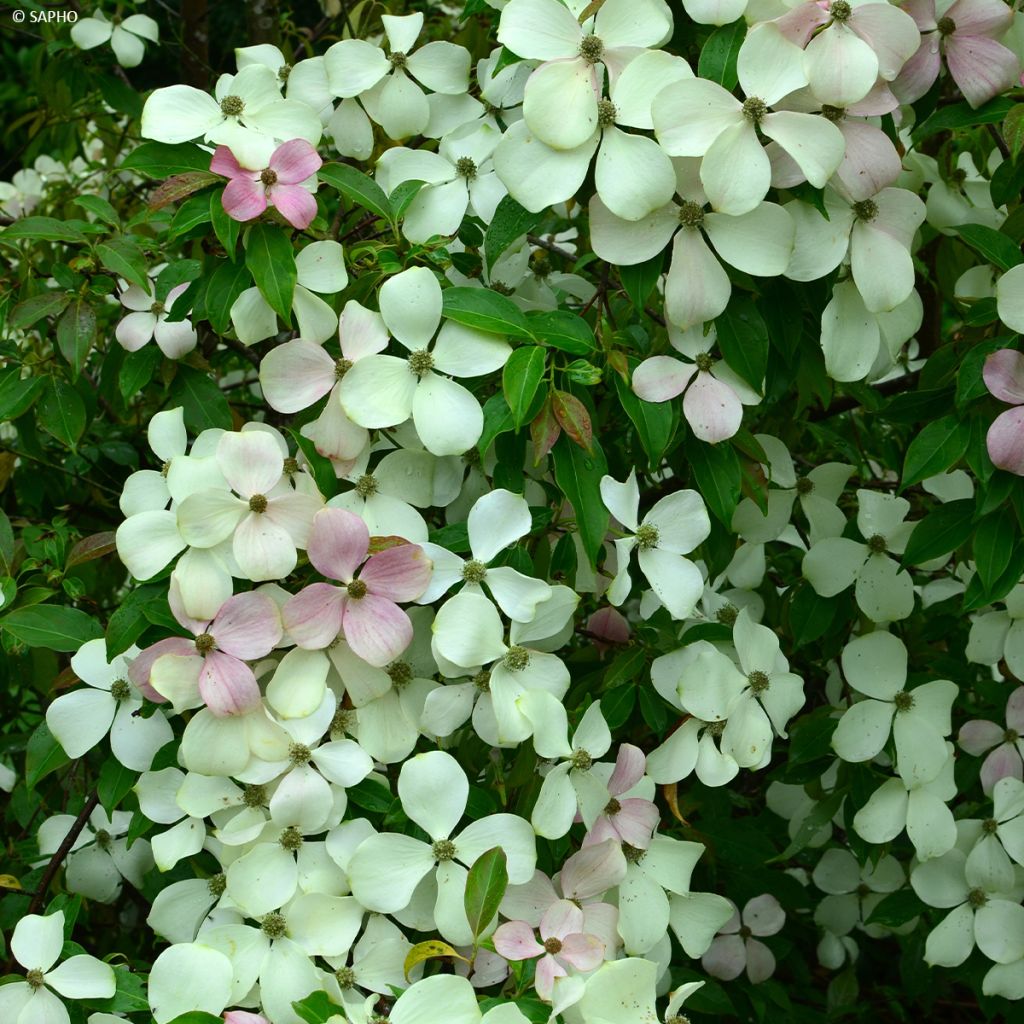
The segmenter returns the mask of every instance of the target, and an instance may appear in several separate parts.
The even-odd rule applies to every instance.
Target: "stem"
[[[74,845],[85,826],[89,817],[99,802],[98,790],[94,790],[86,802],[66,836],[51,858],[30,903],[27,913],[31,915],[36,914],[41,910],[43,901],[51,883],[62,863]]]

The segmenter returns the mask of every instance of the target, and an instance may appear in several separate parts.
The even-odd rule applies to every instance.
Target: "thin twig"
[[[50,885],[66,856],[71,850],[85,826],[89,817],[99,802],[98,790],[94,790],[62,842],[51,858],[30,903],[27,914],[32,915],[38,913]]]

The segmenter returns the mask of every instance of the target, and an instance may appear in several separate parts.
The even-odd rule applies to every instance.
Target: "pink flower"
[[[223,1019],[226,1024],[269,1024],[269,1022],[263,1015],[249,1011],[235,1009],[223,1012]]]
[[[990,795],[999,780],[1006,777],[1024,780],[1024,686],[1019,686],[1011,693],[1006,706],[1006,728],[995,723],[982,720],[971,720],[961,727],[958,737],[959,746],[971,755],[977,756],[989,752],[979,771],[984,794]]]
[[[622,744],[619,749],[614,770],[608,782],[608,789],[611,799],[584,839],[584,845],[601,842],[610,838],[638,849],[647,849],[660,818],[659,809],[649,800],[636,797],[617,799],[637,785],[645,775],[645,755],[639,748],[630,744]]]
[[[568,976],[567,965],[581,971],[590,971],[599,966],[604,957],[604,944],[598,937],[583,932],[584,920],[583,911],[569,900],[559,900],[548,909],[541,920],[539,928],[542,944],[536,940],[533,928],[524,921],[510,921],[498,927],[493,936],[495,949],[508,960],[519,961],[541,957],[536,969],[535,987],[538,995],[545,1000],[550,1000],[555,978]]]
[[[195,635],[193,641],[179,636],[167,638],[143,650],[130,666],[129,677],[143,691],[155,692],[159,699],[169,699],[179,709],[198,706],[203,702],[217,716],[244,714],[260,704],[260,692],[254,674],[246,662],[266,656],[282,638],[280,614],[274,600],[257,591],[238,594],[226,600],[211,621],[192,620],[184,611],[176,583],[172,578],[169,594],[171,610],[178,622]]]
[[[283,611],[287,631],[299,648],[324,649],[342,633],[352,650],[362,659],[375,667],[384,667],[406,649],[414,636],[410,618],[395,602],[412,601],[423,594],[431,578],[432,564],[420,546],[402,542],[368,557],[370,537],[363,519],[343,509],[324,508],[315,515],[307,549],[310,562],[324,576],[342,583],[341,587],[326,583],[313,583],[288,601]],[[354,574],[362,566],[358,579]]]
[[[943,51],[949,72],[970,105],[975,108],[1014,85],[1020,70],[1017,56],[1009,49],[994,39],[1008,30],[1013,20],[1012,9],[1000,0],[958,0],[937,20],[935,0],[908,0],[902,7],[914,20],[922,34],[920,48],[906,63],[891,88],[904,103],[912,103],[925,94],[939,76]]]
[[[711,975],[722,980],[732,980],[746,969],[748,979],[755,984],[765,981],[774,973],[776,962],[771,950],[754,936],[770,936],[780,931],[785,921],[785,912],[773,895],[765,894],[748,901],[741,915],[735,909],[732,917],[721,929],[701,959],[702,966]]]
[[[987,447],[991,460],[996,467],[1024,477],[1024,407],[1024,357],[1021,353],[1010,349],[1001,349],[988,356],[983,367],[983,377],[989,392],[999,399],[1017,407],[1004,412],[995,419],[987,432]]]
[[[224,209],[232,219],[244,222],[254,219],[265,211],[269,202],[294,228],[305,229],[316,216],[317,208],[313,193],[302,184],[322,167],[322,160],[312,145],[304,139],[294,139],[280,145],[271,156],[266,169],[256,170],[241,167],[228,146],[218,146],[211,161],[211,172],[230,178],[222,199]]]

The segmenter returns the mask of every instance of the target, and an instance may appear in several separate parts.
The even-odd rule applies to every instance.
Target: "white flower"
[[[136,352],[153,339],[165,357],[178,360],[196,347],[198,334],[188,319],[171,322],[168,318],[175,301],[189,287],[187,282],[173,287],[162,301],[157,301],[153,284],[147,292],[134,284],[125,288],[119,296],[121,304],[131,312],[118,322],[115,332],[116,339],[126,351]]]
[[[10,939],[10,954],[26,971],[26,980],[0,986],[0,1018],[11,1024],[69,1024],[70,1017],[66,1008],[54,991],[71,1001],[107,999],[113,996],[116,988],[115,972],[109,965],[87,954],[74,955],[56,967],[64,942],[65,915],[62,910],[46,916],[28,915],[19,920]]]
[[[930,782],[939,775],[948,758],[946,738],[951,732],[951,707],[960,689],[950,680],[936,680],[906,691],[907,669],[907,649],[899,638],[885,631],[877,631],[854,639],[842,651],[842,667],[848,683],[868,698],[851,705],[841,718],[832,738],[833,749],[844,760],[856,762],[870,760],[880,753],[888,740],[891,729],[896,751],[896,768],[907,785]]]
[[[638,524],[639,490],[634,469],[625,483],[620,483],[610,476],[603,476],[600,485],[602,500],[611,513],[631,533],[615,541],[617,571],[607,595],[611,604],[620,605],[629,594],[632,583],[628,569],[631,552],[637,548],[639,566],[661,602],[676,619],[683,619],[691,615],[703,592],[705,582],[693,562],[684,557],[705,540],[710,532],[710,522],[703,499],[693,490],[679,490],[659,500]]]
[[[466,944],[472,941],[463,901],[468,867],[485,852],[499,845],[506,852],[509,882],[520,885],[533,876],[536,856],[534,834],[528,822],[512,814],[495,814],[476,820],[452,837],[464,814],[469,794],[469,781],[456,760],[444,751],[433,751],[415,756],[403,764],[398,781],[398,793],[404,812],[430,836],[430,843],[396,833],[382,833],[368,838],[356,849],[347,866],[353,894],[365,908],[383,913],[393,913],[406,907],[420,881],[433,873],[438,884],[434,915],[438,931],[451,943]]]
[[[414,267],[389,278],[379,292],[380,313],[393,337],[410,351],[407,358],[385,355],[369,355],[359,360],[343,377],[339,393],[343,409],[352,421],[366,428],[388,428],[402,423],[411,416],[425,448],[436,455],[460,455],[476,444],[483,429],[483,414],[475,396],[443,373],[461,377],[480,376],[502,368],[512,351],[506,340],[448,321],[437,333],[442,313],[442,290],[434,274],[425,267]],[[436,415],[439,409],[445,409],[445,416]]]
[[[92,49],[109,41],[119,64],[126,68],[133,68],[141,64],[145,49],[144,40],[156,43],[159,38],[159,27],[156,21],[146,15],[134,14],[114,22],[107,20],[102,11],[98,9],[93,15],[79,19],[71,26],[70,35],[73,43],[79,48],[85,50]]]
[[[156,752],[174,737],[162,710],[157,707],[149,717],[140,716],[143,699],[129,680],[128,663],[140,652],[134,645],[108,663],[103,638],[86,641],[71,659],[71,668],[88,687],[63,694],[50,704],[46,712],[47,725],[70,758],[79,758],[109,734],[111,751],[119,762],[135,772],[148,769]]]

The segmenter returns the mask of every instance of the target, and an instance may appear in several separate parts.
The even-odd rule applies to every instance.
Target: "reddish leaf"
[[[539,464],[540,460],[552,449],[561,432],[561,428],[554,414],[552,400],[550,397],[545,401],[540,413],[531,421],[530,432],[534,448],[534,465]]]
[[[557,422],[573,442],[586,450],[590,450],[593,434],[591,419],[586,407],[574,396],[567,392],[555,390],[552,397],[552,409]]]
[[[172,176],[160,184],[149,196],[148,205],[151,210],[158,210],[172,203],[180,200],[196,192],[221,179],[216,175],[208,171],[192,171]]]
[[[115,550],[115,534],[111,532],[102,532],[84,538],[74,545],[68,556],[66,568],[70,568],[76,565],[98,558],[103,557]]]

